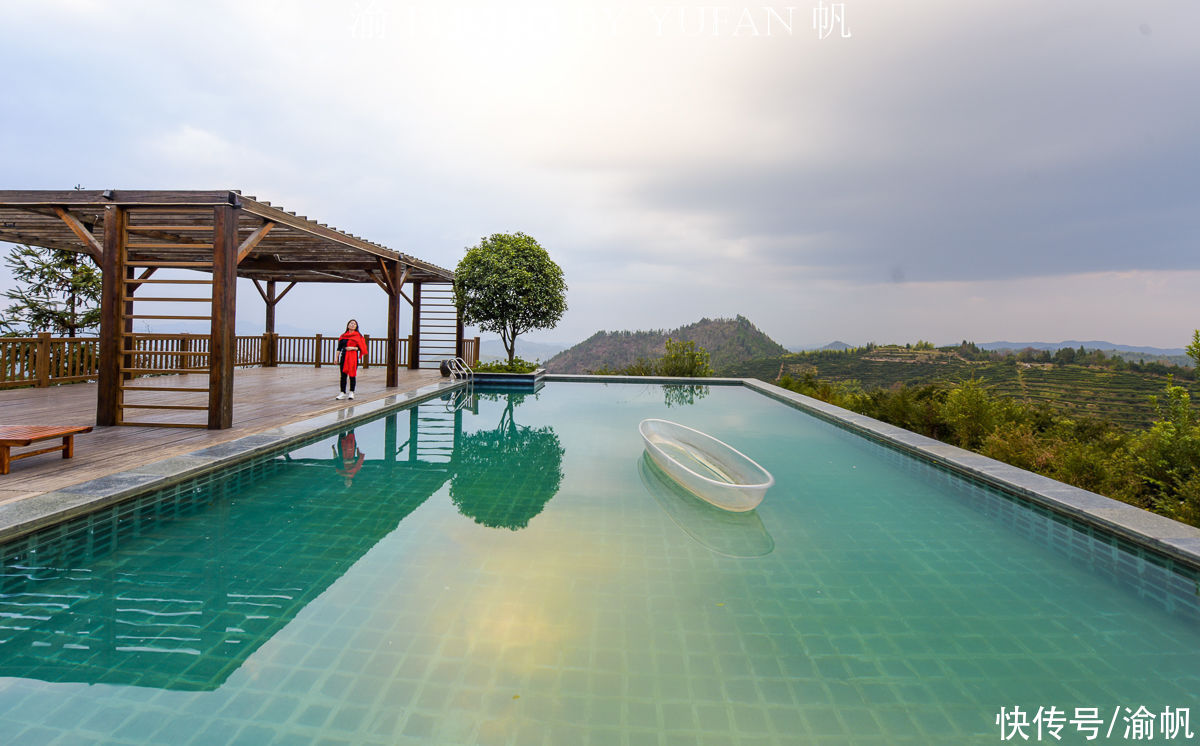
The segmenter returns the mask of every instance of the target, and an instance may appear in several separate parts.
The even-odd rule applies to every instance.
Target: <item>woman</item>
[[[358,330],[358,324],[356,320],[352,319],[347,323],[346,330],[340,337],[338,341],[338,349],[341,353],[340,364],[340,392],[335,398],[339,400],[347,398],[347,379],[349,383],[349,399],[353,400],[359,361],[365,359],[367,351],[366,341]]]

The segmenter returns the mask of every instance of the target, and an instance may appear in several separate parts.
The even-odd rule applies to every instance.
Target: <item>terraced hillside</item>
[[[1127,428],[1143,427],[1154,419],[1154,410],[1150,397],[1161,395],[1168,381],[1164,375],[1074,364],[1024,363],[1011,359],[1004,361],[972,361],[943,350],[912,350],[894,347],[883,347],[868,351],[804,353],[756,360],[731,366],[718,372],[723,375],[746,376],[772,381],[785,374],[798,377],[810,374],[821,379],[857,385],[867,390],[904,384],[911,386],[933,383],[957,384],[974,376],[996,393],[1014,397],[1036,404],[1043,403],[1069,414],[1087,415],[1107,419]],[[1177,381],[1197,396],[1200,391],[1191,381]]]

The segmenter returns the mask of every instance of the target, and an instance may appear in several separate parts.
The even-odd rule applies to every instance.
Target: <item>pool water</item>
[[[1196,574],[1137,548],[945,472],[741,387],[684,388],[634,384],[550,383],[538,394],[482,394],[474,407],[454,412],[438,399],[358,426],[349,431],[72,522],[4,546],[0,588],[0,730],[4,743],[240,743],[617,744],[948,744],[1000,742],[1000,708],[1025,710],[1099,708],[1099,741],[1120,742],[1135,709],[1194,708],[1200,688],[1200,612]],[[660,416],[711,434],[756,460],[777,478],[761,507],[747,514],[726,514],[681,491],[643,457],[638,422]],[[1085,742],[1068,723],[1062,742]]]

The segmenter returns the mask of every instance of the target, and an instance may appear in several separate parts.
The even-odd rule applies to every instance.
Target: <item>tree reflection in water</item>
[[[692,405],[709,395],[711,387],[702,385],[682,384],[667,384],[663,386],[665,403],[668,408]]]
[[[550,426],[538,427],[521,426],[515,422],[514,411],[527,395],[510,393],[494,395],[508,399],[497,429],[461,435],[455,451],[450,495],[459,512],[484,526],[514,530],[524,529],[531,519],[538,515],[559,490],[563,476],[562,462],[565,452],[558,436]]]

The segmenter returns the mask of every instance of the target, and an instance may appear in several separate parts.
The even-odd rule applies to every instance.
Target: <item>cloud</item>
[[[797,6],[792,33],[735,34],[745,9],[765,29],[764,6],[732,6],[713,35],[712,6],[603,2],[493,4],[484,2],[232,3],[198,6],[131,1],[117,14],[98,2],[6,4],[10,40],[0,57],[12,69],[35,62],[40,76],[15,76],[6,91],[21,107],[0,126],[6,187],[236,188],[447,267],[484,234],[522,230],[538,237],[567,271],[571,307],[559,333],[571,339],[617,324],[659,327],[722,314],[796,319],[819,313],[830,337],[871,336],[866,326],[898,330],[904,318],[921,325],[922,293],[944,299],[946,314],[985,325],[991,318],[956,289],[996,282],[1052,288],[1058,276],[1082,299],[1088,281],[1115,292],[1121,285],[1098,280],[1115,272],[1166,273],[1196,269],[1200,102],[1185,93],[1198,88],[1200,5],[1172,0],[975,3],[855,1],[844,4],[851,38],[816,39],[805,7]],[[314,328],[324,322],[309,308],[358,304],[370,289],[314,288],[288,311]],[[1150,289],[1139,285],[1130,314],[1151,334],[1159,323]],[[1085,318],[1063,311],[1060,336],[1082,338]],[[1055,306],[1029,299],[1046,317]]]

